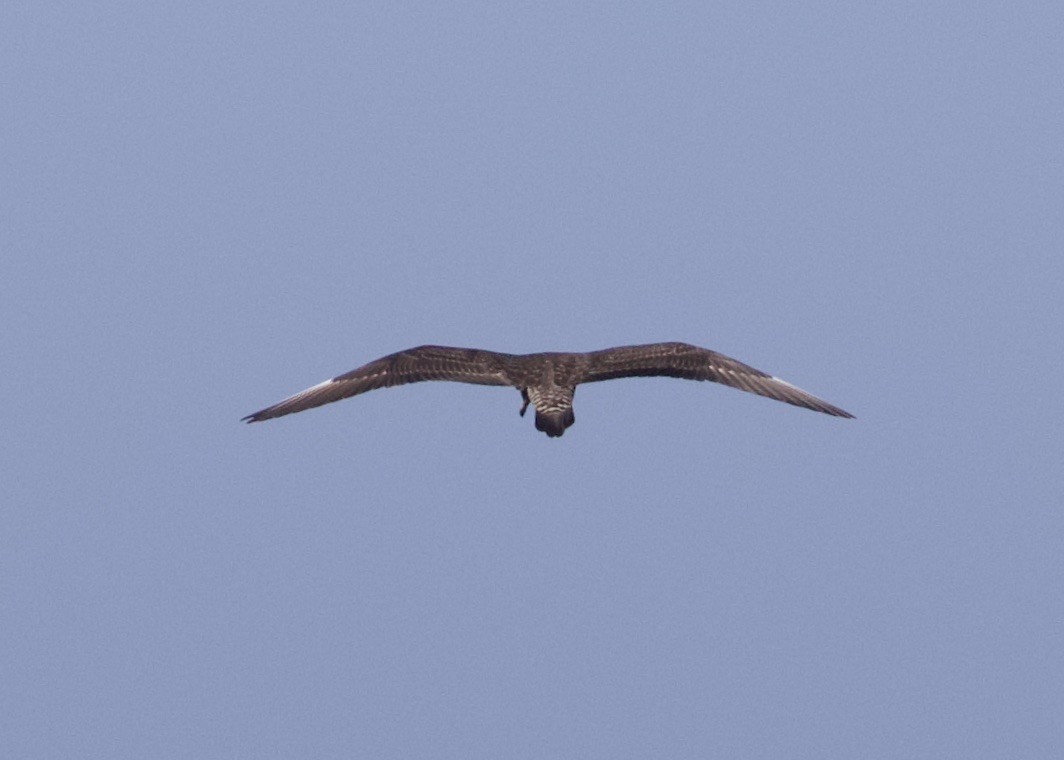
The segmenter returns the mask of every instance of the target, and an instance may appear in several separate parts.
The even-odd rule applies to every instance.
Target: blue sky
[[[1055,3],[372,3],[100,3],[15,3],[1,28],[0,392],[0,754],[6,757],[529,757],[1058,757],[1064,744],[1064,536],[1060,382],[1064,312],[1064,17]],[[239,418],[321,380],[410,345],[437,343],[519,352],[581,350],[662,339],[696,342],[778,375],[858,415],[842,421],[708,384],[646,378],[581,387],[575,426],[555,441],[535,431],[514,390],[439,383],[382,391],[257,426]]]

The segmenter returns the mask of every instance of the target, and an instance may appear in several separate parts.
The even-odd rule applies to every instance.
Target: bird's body
[[[427,345],[394,353],[324,382],[244,418],[247,422],[256,422],[308,409],[378,388],[430,380],[444,380],[486,385],[513,386],[523,394],[522,416],[530,404],[536,412],[536,428],[551,437],[559,437],[575,420],[572,405],[575,388],[582,383],[635,376],[664,376],[697,380],[708,380],[834,416],[848,418],[852,415],[768,374],[716,352],[684,343],[660,343],[619,347],[588,353],[553,352],[517,355],[482,350]]]

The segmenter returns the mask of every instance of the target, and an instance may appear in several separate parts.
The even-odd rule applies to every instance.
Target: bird
[[[853,418],[852,414],[826,402],[778,378],[714,351],[680,341],[615,347],[586,353],[557,352],[510,354],[478,349],[424,345],[393,353],[318,384],[241,419],[247,423],[258,422],[313,408],[380,388],[425,381],[454,381],[480,385],[511,386],[519,391],[523,402],[518,413],[523,417],[531,404],[535,412],[535,428],[550,437],[559,437],[574,423],[573,400],[577,384],[629,377],[660,376],[714,382],[839,418]]]

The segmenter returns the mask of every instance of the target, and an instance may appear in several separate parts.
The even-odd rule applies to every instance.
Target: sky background
[[[15,758],[709,758],[1050,758],[1064,754],[1064,402],[1064,16],[1058,2],[254,3],[15,2],[4,5],[0,48],[0,756]],[[255,426],[239,418],[317,382],[402,348],[431,342],[519,353],[669,340],[702,344],[780,376],[858,415],[848,422],[709,384],[647,378],[580,387],[574,426],[559,440],[537,433],[515,390],[433,382],[380,392]]]

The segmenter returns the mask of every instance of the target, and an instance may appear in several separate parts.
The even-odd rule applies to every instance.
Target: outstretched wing
[[[664,376],[704,381],[713,381],[749,392],[834,416],[853,418],[851,414],[809,394],[786,382],[717,352],[684,343],[658,343],[643,345],[618,347],[589,353],[587,368],[580,382],[592,382],[617,378],[647,376]]]
[[[248,422],[257,422],[305,410],[379,388],[430,380],[453,381],[486,385],[509,385],[507,371],[510,355],[481,350],[438,346],[420,346],[383,357],[347,373],[323,382],[244,418]]]

